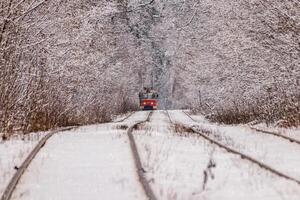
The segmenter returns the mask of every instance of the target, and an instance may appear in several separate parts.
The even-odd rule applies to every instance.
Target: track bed
[[[24,173],[13,192],[11,199],[17,200],[24,199],[38,200],[57,199],[65,200],[88,199],[152,199],[183,199],[231,200],[238,199],[266,199],[279,200],[283,199],[296,200],[300,199],[300,184],[286,177],[299,179],[300,157],[300,145],[270,134],[263,134],[244,126],[222,126],[210,123],[198,116],[191,117],[182,111],[143,111],[129,114],[111,123],[81,127],[71,130],[54,134],[41,148]],[[28,146],[18,161],[19,164],[40,139],[39,137]],[[261,164],[265,165],[287,176],[281,176],[265,168]],[[257,163],[244,157],[249,156],[257,161]],[[6,182],[1,184],[2,189],[8,182],[6,177]],[[10,171],[9,177],[13,175],[15,169]],[[204,135],[197,134],[197,130]]]

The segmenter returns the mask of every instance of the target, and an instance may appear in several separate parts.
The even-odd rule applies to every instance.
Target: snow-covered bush
[[[1,132],[10,133],[17,129],[25,132],[43,130],[59,126],[77,125],[102,122],[110,120],[111,115],[135,109],[136,100],[132,98],[139,89],[136,83],[137,76],[130,67],[134,62],[136,48],[130,49],[131,40],[124,19],[120,18],[112,19],[121,12],[118,1],[74,1],[70,2],[52,1],[10,1],[1,1],[0,42],[0,56],[1,61],[0,82],[1,91],[0,96],[0,106]]]

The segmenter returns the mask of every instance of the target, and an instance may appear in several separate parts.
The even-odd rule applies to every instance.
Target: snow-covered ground
[[[0,141],[0,196],[1,196],[5,189],[6,185],[7,185],[14,174],[16,170],[15,167],[17,167],[21,165],[23,161],[29,153],[39,141],[46,133],[47,132],[43,133],[35,133],[23,136],[13,136],[10,140],[6,141]]]
[[[265,124],[258,124],[253,127],[256,128],[263,130],[274,132],[278,134],[282,134],[282,135],[290,137],[299,141],[300,141],[300,128],[298,127],[287,128],[283,128],[268,126]]]
[[[142,159],[146,174],[159,200],[160,199],[224,199],[228,200],[237,199],[291,199],[299,199],[300,195],[300,186],[294,183],[273,175],[265,171],[253,164],[243,160],[238,156],[229,153],[196,136],[192,135],[180,136],[182,134],[174,132],[164,111],[159,111],[153,114],[151,122],[147,123],[139,130],[135,132],[135,136]],[[171,111],[171,116],[180,120],[189,120],[184,118],[180,111]]]
[[[115,122],[119,122],[123,121],[127,118],[131,116],[131,115],[135,113],[132,112],[127,112],[129,113],[125,113],[120,115],[113,116],[113,120],[111,121]]]
[[[130,117],[122,122],[117,122],[121,120],[122,120],[127,117],[127,115],[120,117],[116,118],[112,124],[118,125],[125,124],[129,126],[133,125],[133,124],[146,119],[150,111],[147,111],[143,112],[137,112],[133,113]]]
[[[22,178],[12,198],[16,200],[23,199],[40,200],[53,199],[57,200],[94,199],[145,199],[142,189],[138,181],[130,149],[128,147],[128,139],[124,130],[118,130],[113,128],[109,125],[97,125],[82,128],[66,133],[53,136],[34,160]]]
[[[133,133],[141,159],[145,175],[158,199],[176,199],[180,200],[193,199],[221,200],[250,199],[266,200],[265,199],[279,200],[283,199],[296,200],[300,199],[300,185],[275,175],[250,162],[244,160],[208,142],[199,136],[176,129],[170,122],[166,111],[154,111],[150,121],[140,125]],[[136,112],[123,122],[86,126],[54,135],[37,155],[21,179],[11,199],[49,200],[84,199],[146,199],[144,192],[138,178],[125,129],[140,121],[145,120],[150,112]],[[295,178],[299,179],[300,157],[300,146],[273,136],[258,133],[244,126],[224,126],[210,123],[201,116],[193,116],[196,122],[189,118],[181,111],[169,111],[170,115],[173,121],[200,128],[214,131],[210,136],[227,145],[252,156]],[[18,166],[38,141],[40,137],[23,140],[17,138],[0,143],[0,195],[14,172],[14,165]],[[119,116],[116,120],[117,121],[127,116]]]
[[[94,133],[99,137],[98,142],[99,140],[98,147],[105,146],[99,142],[103,142],[108,149],[103,148],[98,150],[109,157],[114,154],[108,154],[109,151],[120,151],[120,157],[126,160],[126,156],[121,153],[131,156],[125,131],[122,125],[130,126],[135,123],[144,119],[147,117],[148,112],[139,112],[134,114],[129,118],[131,120],[118,123],[108,123],[104,125],[97,125],[80,128],[74,131],[58,133],[52,138],[47,143],[34,160],[22,178],[14,195],[14,199],[53,199],[52,193],[55,195],[49,186],[42,182],[45,181],[59,188],[64,188],[64,186],[58,184],[50,181],[67,180],[65,176],[55,176],[54,171],[61,172],[71,166],[71,162],[58,165],[59,161],[59,158],[63,159],[63,157],[68,155],[67,149],[72,149],[75,153],[69,152],[70,159],[73,155],[84,162],[84,158],[89,159],[89,154],[94,152],[83,151],[88,154],[77,154],[76,150],[82,152],[83,147],[87,148],[95,137]],[[2,195],[6,186],[16,171],[15,167],[21,166],[21,164],[39,141],[46,133],[33,133],[23,137],[14,137],[7,141],[1,141],[0,146],[0,196]],[[80,144],[74,144],[73,149],[72,146],[72,138],[75,142],[77,137],[80,141],[83,138],[89,138],[92,140],[84,141]],[[116,140],[116,146],[120,146],[120,148],[109,148],[109,146],[113,146],[114,142],[111,145],[108,138],[114,141]],[[126,185],[126,178],[123,179],[120,184]],[[126,151],[122,151],[121,143],[125,143],[123,147],[125,147]],[[126,116],[119,116],[117,121]],[[91,157],[90,162],[93,166],[93,161]],[[131,157],[127,162],[131,164]],[[49,192],[42,189],[49,188]],[[119,138],[119,144],[115,138]],[[116,155],[116,162],[119,158]],[[53,173],[51,176],[46,173]],[[43,198],[38,195],[45,195]],[[68,173],[71,177],[72,172]],[[115,192],[116,194],[120,194],[120,192]],[[67,198],[61,197],[62,200]],[[62,150],[58,148],[62,146]],[[100,153],[98,157],[102,157]],[[54,199],[59,199],[60,198],[55,197]],[[104,172],[104,169],[99,170]]]

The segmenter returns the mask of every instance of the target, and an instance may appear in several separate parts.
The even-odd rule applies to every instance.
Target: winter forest
[[[212,121],[226,123],[252,123],[261,122],[277,124],[279,126],[296,126],[300,124],[300,0],[190,0],[50,0],[0,0],[0,131],[8,135],[16,131],[29,132],[49,129],[54,127],[89,124],[110,121],[111,116],[133,110],[138,109],[138,93],[143,86],[153,85],[159,94],[159,109],[191,109],[195,112],[203,114]]]

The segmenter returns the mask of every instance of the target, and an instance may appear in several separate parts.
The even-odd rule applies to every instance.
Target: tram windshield
[[[157,99],[158,97],[159,96],[155,93],[145,93],[142,95],[142,99]]]
[[[140,100],[145,99],[158,99],[158,93],[154,90],[152,89],[154,88],[149,88],[145,87],[144,86],[143,91],[139,92],[139,98]]]
[[[157,99],[158,98],[158,94],[156,93],[143,93],[141,94],[140,95],[140,99]]]

